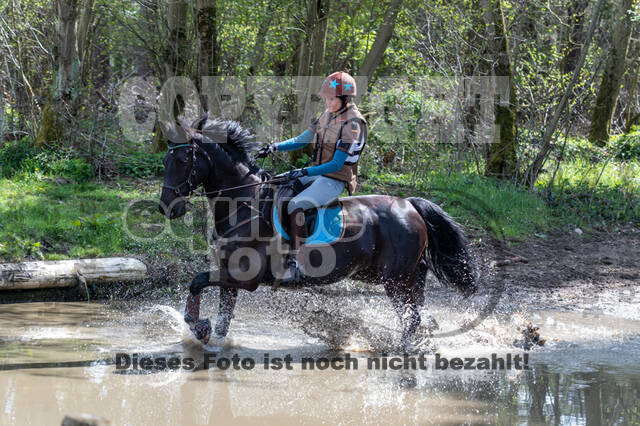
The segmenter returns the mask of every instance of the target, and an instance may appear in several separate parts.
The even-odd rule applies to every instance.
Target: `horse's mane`
[[[237,121],[215,118],[209,119],[207,115],[195,121],[192,127],[197,129],[202,132],[203,141],[216,142],[214,145],[220,148],[235,162],[241,162],[248,166],[252,169],[256,167],[253,161],[253,153],[258,150],[260,143],[255,140],[255,136],[247,129],[243,127]],[[226,133],[226,141],[220,140],[221,135],[223,139]]]

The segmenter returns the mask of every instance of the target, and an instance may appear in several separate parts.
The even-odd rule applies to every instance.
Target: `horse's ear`
[[[187,133],[183,127],[178,125],[176,122],[164,121],[158,121],[159,125],[165,138],[171,142],[176,143],[187,143],[190,139]]]
[[[202,115],[192,123],[191,127],[201,131],[203,126],[208,118],[209,118],[209,114],[210,113],[206,112]]]

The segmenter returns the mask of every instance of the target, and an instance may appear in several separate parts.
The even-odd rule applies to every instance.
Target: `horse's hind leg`
[[[385,285],[385,291],[390,298],[395,311],[400,319],[402,326],[401,346],[403,350],[407,350],[411,343],[411,339],[420,325],[421,321],[419,312],[411,290],[400,284],[388,281]]]

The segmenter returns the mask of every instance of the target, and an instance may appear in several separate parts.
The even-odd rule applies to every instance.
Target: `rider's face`
[[[340,108],[342,103],[341,102],[340,98],[336,97],[326,97],[325,100],[326,107],[329,111],[333,113],[337,112]]]

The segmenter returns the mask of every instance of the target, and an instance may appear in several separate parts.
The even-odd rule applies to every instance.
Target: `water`
[[[615,293],[569,288],[550,295],[543,290],[530,289],[503,295],[494,310],[479,326],[465,333],[428,340],[423,346],[427,369],[378,370],[366,368],[368,359],[385,352],[394,357],[399,325],[382,290],[348,282],[316,290],[241,293],[229,337],[219,346],[200,347],[182,323],[183,304],[174,301],[163,304],[43,303],[0,305],[0,424],[58,425],[66,414],[86,413],[104,416],[114,424],[290,424],[350,423],[461,424],[640,424],[640,319],[634,294],[622,303]],[[537,325],[546,345],[529,351],[528,370],[435,370],[435,352],[446,358],[523,356],[524,351],[514,346],[527,322]],[[474,318],[482,307],[483,296],[467,302],[446,289],[430,288],[423,316],[430,313],[440,326],[439,332],[452,331]],[[193,358],[198,368],[170,370],[117,369],[113,362],[117,352],[157,358]],[[344,358],[347,354],[358,361],[358,369],[302,370],[301,358]],[[203,368],[205,356],[217,360],[234,356],[255,361],[254,369]],[[292,356],[291,369],[264,369],[265,352],[270,358]],[[215,292],[208,292],[203,301],[202,316],[214,319],[217,303]]]

